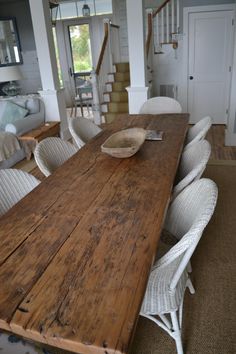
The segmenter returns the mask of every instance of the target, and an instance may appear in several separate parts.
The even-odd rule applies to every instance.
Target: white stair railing
[[[105,86],[107,79],[107,74],[113,72],[113,64],[120,61],[120,51],[118,47],[120,42],[119,37],[119,27],[111,23],[109,19],[104,19],[104,37],[96,69],[92,73],[93,102],[94,123],[98,124],[102,124],[102,116],[101,112],[100,103],[102,100],[103,94],[105,90]]]
[[[178,44],[175,35],[179,33],[179,0],[165,0],[163,3],[153,14],[154,22],[153,20],[154,32],[154,40],[155,52],[160,53],[163,51],[161,49],[163,44],[172,44],[174,49],[178,48]]]

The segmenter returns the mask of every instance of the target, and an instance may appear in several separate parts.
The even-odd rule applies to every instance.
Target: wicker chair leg
[[[195,294],[195,289],[190,278],[188,278],[187,282],[186,287],[188,287],[191,294]]]
[[[78,116],[77,115],[77,104],[75,104],[74,111],[74,117]]]
[[[181,329],[180,329],[177,317],[177,315],[176,310],[175,312],[171,312],[171,318],[173,326],[173,335],[172,335],[176,343],[176,347],[177,351],[178,354],[184,354],[183,351],[182,341],[181,336]]]
[[[192,269],[191,262],[190,260],[187,266],[187,269],[188,273],[192,273]]]

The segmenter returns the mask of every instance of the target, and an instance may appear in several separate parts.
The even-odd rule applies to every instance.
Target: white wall
[[[24,80],[19,81],[19,86],[20,84],[22,94],[33,93],[37,92],[38,90],[42,88],[39,70],[39,65],[38,65],[36,48],[35,44],[32,24],[30,10],[28,0],[20,0],[14,1],[4,0],[0,0],[0,16],[5,17],[12,16],[16,18],[19,36],[22,52],[23,61],[23,65],[20,65],[20,68],[24,77]]]
[[[178,42],[178,49],[173,49],[171,45],[164,45],[162,49],[163,49],[164,54],[158,54],[154,55],[153,60],[153,68],[154,72],[153,77],[153,96],[159,95],[159,88],[161,84],[171,85],[175,85],[177,88],[177,98],[180,102],[185,110],[187,109],[184,96],[185,95],[183,85],[183,54],[184,48],[182,38]],[[183,0],[180,4],[180,32],[183,33],[183,8],[186,7],[206,5],[225,4],[229,3],[233,3],[232,0]]]
[[[120,46],[121,58],[121,62],[128,62],[129,60],[128,45],[127,19],[126,4],[126,0],[113,0],[113,3],[114,23],[120,26],[119,32],[120,38]]]

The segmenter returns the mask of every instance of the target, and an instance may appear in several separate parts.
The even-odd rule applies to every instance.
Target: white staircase
[[[163,2],[163,3],[153,14],[153,22],[154,44],[154,53],[162,53],[162,46],[165,44],[171,44],[175,50],[178,46],[179,22],[179,0],[167,0]]]

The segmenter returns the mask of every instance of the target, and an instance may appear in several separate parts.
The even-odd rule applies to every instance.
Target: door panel
[[[224,118],[225,114],[225,104],[224,83],[215,81],[214,82],[202,81],[201,82],[197,82],[193,85],[191,99],[193,100],[190,102],[191,108],[191,122],[195,123],[200,119],[196,119],[199,117],[201,118],[208,115],[214,118],[214,122],[215,124],[223,122],[222,118]],[[192,119],[192,112],[196,112],[196,116],[195,120]],[[219,118],[220,121],[216,122],[215,117]]]
[[[189,59],[188,104],[188,110],[190,114],[191,123],[195,123],[203,117],[207,115],[211,115],[215,124],[222,124],[226,123],[229,99],[230,79],[231,74],[229,69],[232,59],[232,49],[233,31],[232,20],[234,15],[232,11],[216,11],[212,12],[189,13]]]

